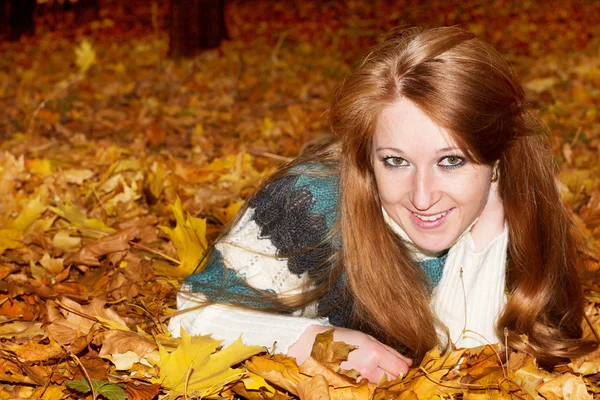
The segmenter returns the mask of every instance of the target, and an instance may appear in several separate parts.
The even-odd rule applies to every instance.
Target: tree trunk
[[[79,0],[71,5],[75,13],[75,20],[77,24],[82,24],[91,22],[95,20],[99,19],[99,5],[98,0]]]
[[[224,13],[225,9],[225,0],[171,0],[170,42],[169,49],[169,57],[189,57],[194,55],[198,50],[207,49],[218,47],[222,40],[228,38],[225,23]]]
[[[34,12],[36,4],[36,0],[10,0],[9,23],[10,27],[9,40],[15,41],[20,39],[24,35],[35,35],[35,29]]]

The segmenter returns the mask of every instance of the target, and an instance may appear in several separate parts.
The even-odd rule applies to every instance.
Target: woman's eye
[[[387,166],[394,167],[400,167],[408,165],[407,161],[404,159],[400,157],[387,157],[383,159]]]
[[[443,167],[452,168],[460,167],[461,166],[465,164],[466,160],[465,158],[457,156],[448,156],[439,161],[439,165]]]

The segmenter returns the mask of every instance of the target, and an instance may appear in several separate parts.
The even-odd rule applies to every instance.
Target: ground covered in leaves
[[[296,155],[305,142],[328,132],[323,117],[333,90],[369,46],[382,39],[382,34],[395,26],[408,24],[461,25],[495,46],[512,62],[528,92],[528,96],[552,132],[564,196],[589,240],[591,256],[600,242],[600,53],[599,2],[555,1],[544,6],[508,0],[451,2],[369,1],[233,1],[227,5],[227,23],[231,40],[190,60],[168,60],[163,6],[142,1],[133,16],[121,2],[102,10],[102,19],[84,26],[51,26],[41,20],[37,37],[0,45],[0,292],[0,398],[69,398],[150,399],[164,396],[274,398],[429,398],[436,396],[474,398],[507,397],[547,399],[600,397],[600,354],[544,372],[525,353],[497,354],[491,347],[456,351],[444,357],[433,351],[402,380],[379,385],[356,383],[339,369],[339,362],[351,349],[323,334],[308,361],[299,367],[292,359],[238,343],[216,352],[220,343],[208,337],[172,339],[165,329],[181,279],[195,269],[203,252],[257,184],[285,160]],[[598,263],[591,261],[585,274],[588,317],[596,328],[600,326]]]

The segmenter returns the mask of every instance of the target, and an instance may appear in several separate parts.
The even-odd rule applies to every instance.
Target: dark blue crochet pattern
[[[337,239],[329,236],[336,221],[339,179],[337,175],[324,173],[323,167],[310,165],[298,167],[295,174],[282,177],[262,188],[248,203],[249,211],[254,208],[253,219],[260,228],[260,238],[270,240],[277,249],[277,256],[287,259],[287,267],[293,273],[299,276],[307,272],[312,277],[331,269],[339,246],[333,246]],[[224,264],[221,253],[215,249],[207,265],[203,271],[186,278],[185,283],[192,291],[201,291],[213,302],[231,302],[232,299],[227,297],[227,293],[238,295],[243,300],[236,300],[247,305],[264,305],[264,303],[253,302],[251,298],[260,298],[262,292],[251,287],[234,271],[227,268]],[[345,289],[343,278],[320,300],[318,308],[321,315],[326,314],[333,326],[349,327],[351,325],[353,302],[352,297]],[[422,261],[418,263],[430,279],[433,286],[437,286],[442,276],[447,254],[440,257]]]
[[[299,276],[307,272],[312,276],[319,272],[330,269],[331,258],[335,255],[335,249],[326,239],[335,221],[336,215],[338,180],[337,176],[327,175],[312,175],[305,174],[286,176],[271,183],[258,192],[249,202],[249,206],[254,208],[253,219],[260,228],[260,238],[269,239],[278,250],[278,256],[288,257],[288,267],[291,272]]]

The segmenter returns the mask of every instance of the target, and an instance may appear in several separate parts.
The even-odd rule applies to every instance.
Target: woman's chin
[[[419,240],[415,240],[411,238],[414,244],[419,250],[419,251],[425,255],[434,257],[444,252],[452,246],[455,240],[455,239],[451,240],[435,241]]]

